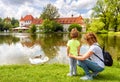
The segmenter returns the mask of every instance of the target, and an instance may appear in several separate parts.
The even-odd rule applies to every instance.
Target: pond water
[[[50,59],[45,63],[62,63],[66,64],[68,63],[68,59],[66,51],[66,44],[69,39],[70,39],[69,34],[58,33],[50,34],[41,34],[31,35],[27,33],[0,33],[0,65],[17,64],[30,64],[29,58],[34,58],[36,56],[40,56],[41,54],[41,58],[47,57]],[[97,36],[98,40],[101,46],[105,46],[105,49],[111,53],[112,57],[118,61],[120,60],[120,55],[119,48],[120,50],[120,45],[119,40],[120,42],[120,36],[112,36],[114,35],[109,36],[106,34],[100,34],[98,35]],[[83,45],[80,50],[82,54],[86,52],[88,48],[88,46],[84,44]],[[81,40],[83,35],[82,33],[79,37],[79,40]]]

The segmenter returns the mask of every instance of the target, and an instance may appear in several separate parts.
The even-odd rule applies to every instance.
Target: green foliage
[[[19,21],[14,18],[11,18],[13,19],[9,22],[6,22],[5,19],[0,18],[0,31],[7,31],[7,30],[11,31],[12,28],[15,27],[19,26]]]
[[[51,22],[53,29],[51,30],[55,32],[62,31],[63,31],[63,26],[59,23],[55,21],[51,21],[52,23]]]
[[[120,31],[120,13],[118,16],[118,23],[119,21],[118,26],[118,31]]]
[[[6,30],[6,31],[11,29],[12,27],[12,25],[8,23],[0,22],[0,31],[2,31]]]
[[[18,27],[19,25],[19,21],[17,19],[13,18],[12,17],[11,23],[13,27]]]
[[[40,17],[40,18],[45,19],[53,20],[54,19],[59,17],[60,16],[58,12],[58,9],[54,6],[51,4],[47,4],[46,8],[45,6],[42,13]]]
[[[90,26],[91,23],[89,18],[84,18],[84,22],[86,25],[86,30],[88,30]]]
[[[71,24],[68,29],[69,33],[70,32],[72,28],[77,28],[78,31],[81,32],[82,28],[79,24]]]
[[[2,18],[0,18],[0,22],[2,22]]]
[[[36,27],[33,23],[30,28],[30,33],[35,33],[36,31]]]
[[[97,33],[98,32],[104,29],[104,25],[106,25],[98,19],[95,19],[95,21],[94,19],[90,25],[90,28],[88,28],[88,31],[92,31]]]
[[[4,29],[4,23],[0,22],[0,31],[3,31]]]
[[[44,32],[52,32],[52,28],[51,21],[49,19],[45,19],[43,23],[43,26]]]
[[[55,21],[52,21],[48,19],[45,19],[42,26],[43,26],[44,33],[45,32],[52,32],[63,31],[63,26]]]
[[[118,0],[98,0],[96,6],[93,8],[94,12],[92,15],[94,17],[99,17],[97,18],[101,19],[101,21],[105,24],[104,29],[107,30],[111,30],[111,29],[115,31],[115,32],[120,30],[119,29],[120,23],[119,25],[120,19],[119,21],[120,17],[119,19],[120,11],[120,5],[119,7],[120,1]]]

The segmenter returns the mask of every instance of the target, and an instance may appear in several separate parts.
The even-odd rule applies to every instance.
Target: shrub
[[[72,30],[70,29],[77,28],[78,31],[81,32],[82,28],[79,24],[71,24],[68,29],[69,32]]]

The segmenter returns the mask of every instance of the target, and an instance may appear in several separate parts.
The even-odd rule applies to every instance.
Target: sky
[[[57,8],[61,18],[64,17],[71,17],[72,13],[74,17],[79,16],[81,15],[83,18],[87,18],[90,17],[90,16],[92,12],[92,8],[96,5],[96,1],[98,0],[0,0],[0,17],[3,18],[10,17],[10,18],[14,17],[16,19],[20,19],[20,18],[25,16],[28,15],[33,15],[33,17],[40,17],[40,15],[43,11],[43,8],[46,7],[47,4],[51,4]]]

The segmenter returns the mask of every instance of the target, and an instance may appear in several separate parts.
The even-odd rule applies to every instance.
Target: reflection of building
[[[67,18],[69,17],[64,18],[60,18],[56,19],[56,21],[63,25],[64,29],[64,31],[68,31],[68,26],[69,28],[70,24],[77,23],[75,24],[79,24],[83,27],[82,31],[85,31],[85,27],[82,16],[76,17],[72,17],[74,16],[71,17]],[[19,22],[19,26],[22,27],[27,27],[31,24],[35,24],[36,26],[40,26],[42,24],[43,20],[40,18],[35,18],[31,15],[26,15],[25,17],[21,17],[20,21]]]

